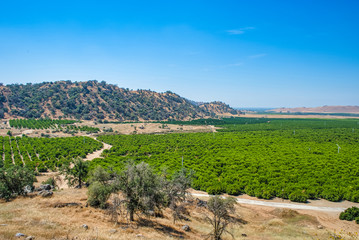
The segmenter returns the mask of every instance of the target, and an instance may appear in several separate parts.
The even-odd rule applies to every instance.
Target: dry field
[[[87,189],[65,188],[54,192],[52,198],[44,198],[36,196],[21,197],[10,202],[0,202],[0,238],[5,240],[16,239],[15,234],[20,232],[29,236],[34,236],[36,240],[43,239],[68,239],[89,240],[96,239],[100,240],[113,239],[204,239],[211,230],[209,224],[203,220],[205,209],[193,203],[189,206],[189,221],[173,222],[169,211],[165,209],[163,218],[142,218],[133,223],[129,223],[123,219],[117,225],[110,221],[107,211],[86,206],[87,194]],[[359,239],[355,233],[359,227],[353,222],[340,221],[337,213],[329,213],[299,210],[299,211],[262,206],[238,205],[236,212],[241,221],[231,229],[236,239],[333,239],[335,232],[338,236],[340,231],[344,232],[343,239]],[[48,178],[49,174],[38,176],[38,184]],[[184,224],[190,225],[191,231],[187,232],[181,229]],[[65,203],[77,203],[77,206],[63,206]],[[83,223],[89,226],[87,230],[82,227]],[[224,239],[232,239],[228,234]],[[355,235],[350,236],[351,232]]]
[[[92,121],[83,121],[80,123],[75,123],[75,125],[80,126],[89,126],[98,128],[102,130],[112,128],[114,133],[119,134],[151,134],[172,133],[177,132],[181,133],[186,132],[210,132],[214,130],[214,126],[195,126],[167,124],[153,123],[148,122],[144,123],[136,123],[114,124],[96,124]],[[60,137],[83,136],[91,136],[95,134],[87,134],[83,132],[79,132],[74,135],[66,133],[60,132],[53,133],[51,129],[42,130],[34,129],[21,129],[11,128],[8,123],[6,124],[0,123],[0,136],[6,136],[7,132],[10,130],[14,136],[20,136],[24,134],[30,137],[41,137],[41,134],[46,134],[52,137]]]

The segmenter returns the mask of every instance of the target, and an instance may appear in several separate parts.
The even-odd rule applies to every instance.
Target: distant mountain
[[[267,110],[267,112],[286,113],[342,113],[359,114],[359,106],[321,106],[323,107],[305,108],[307,107],[289,108],[279,108],[275,109]]]
[[[159,93],[148,90],[139,90],[135,91],[118,87],[115,85],[95,81],[78,82],[64,81],[37,83],[39,84],[13,84],[4,86],[0,85],[0,118],[14,118],[18,117],[31,118],[49,117],[52,118],[72,118],[90,120],[99,119],[116,120],[120,121],[127,120],[166,120],[170,119],[183,120],[193,118],[214,117],[218,115],[230,114],[237,115],[241,111],[235,110],[222,102],[202,103],[196,103],[169,91],[163,93]]]

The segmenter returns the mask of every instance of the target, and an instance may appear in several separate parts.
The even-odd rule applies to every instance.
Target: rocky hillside
[[[115,86],[117,85],[108,84],[103,81],[101,82],[95,81],[79,82],[63,81],[34,84],[13,84],[4,86],[0,86],[0,118],[14,118],[18,117],[31,118],[49,117],[52,118],[72,118],[90,120],[99,119],[116,120],[120,121],[127,120],[161,120],[174,119],[179,120],[193,118],[213,117],[217,115],[230,114],[239,114],[239,111],[233,109],[221,102],[217,102],[196,104],[192,101],[183,98],[176,94],[169,91],[163,93],[159,93],[148,90],[139,90],[135,91]]]

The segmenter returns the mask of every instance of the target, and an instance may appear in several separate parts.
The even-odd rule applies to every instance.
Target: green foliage
[[[143,162],[137,165],[133,161],[129,161],[126,165],[124,169],[121,173],[117,175],[115,184],[115,188],[121,191],[125,199],[126,207],[130,217],[130,221],[134,221],[134,215],[137,211],[147,214],[151,210],[160,210],[163,206],[165,202],[163,193],[162,189],[161,180],[159,176],[155,174],[151,167],[147,164]]]
[[[345,220],[349,221],[356,220],[357,225],[358,224],[359,214],[359,208],[357,207],[351,207],[340,213],[339,219],[341,220]]]
[[[8,137],[10,136],[2,137],[0,135],[0,167],[2,163],[6,168],[14,164],[20,166],[24,165],[29,169],[40,172],[45,172],[49,169],[56,171],[56,169],[64,164],[68,164],[72,158],[82,157],[86,157],[87,154],[102,148],[103,144],[91,138],[87,137],[57,138],[32,138],[24,136],[22,137]]]
[[[308,198],[308,195],[303,192],[304,191],[297,190],[293,192],[289,195],[289,200],[296,202],[301,202],[306,203]]]
[[[132,159],[137,162],[143,161],[149,164],[158,172],[166,166],[170,175],[181,168],[181,160],[183,155],[184,167],[197,172],[192,184],[195,189],[206,191],[211,194],[219,194],[223,193],[236,194],[246,193],[251,196],[267,199],[278,197],[302,202],[311,199],[323,198],[333,201],[347,200],[358,202],[359,198],[359,127],[358,120],[317,120],[313,119],[295,120],[269,120],[271,122],[246,124],[241,119],[235,124],[235,119],[230,119],[231,124],[220,125],[224,132],[156,135],[117,135],[99,136],[98,139],[112,145],[111,149],[104,151],[104,159],[96,159],[91,162],[92,166],[99,165],[104,167],[113,166],[117,169],[122,169],[127,160]],[[337,143],[341,148],[338,154]]]
[[[5,87],[9,93],[6,98],[3,99],[5,104],[0,101],[0,106],[6,106],[1,109],[0,118],[5,110],[13,117],[20,117],[37,119],[46,116],[54,118],[64,117],[64,118],[92,120],[102,120],[107,118],[119,121],[138,121],[139,118],[146,120],[155,120],[176,119],[195,118],[214,115],[210,108],[206,108],[206,104],[202,107],[171,92],[162,93],[158,93],[148,90],[139,90],[135,91],[118,87],[104,82],[100,82],[95,81],[80,82],[62,81],[46,83],[26,84],[10,84]],[[224,112],[238,112],[221,103],[213,103]]]
[[[92,183],[91,184],[88,189],[87,196],[88,194],[88,198],[87,202],[88,202],[90,206],[104,208],[106,207],[106,203],[110,196],[112,191],[112,186],[103,184],[97,181],[96,181]]]
[[[65,166],[61,171],[65,176],[65,180],[67,180],[69,186],[75,186],[81,188],[88,175],[89,169],[89,162],[85,161],[81,159],[78,158],[73,160],[69,166]]]
[[[11,166],[11,167],[4,169],[5,168],[0,168],[0,198],[2,198],[6,200],[7,201],[19,195],[24,195],[26,194],[25,190],[25,186],[29,186],[32,187],[35,179],[34,173],[30,170],[24,167],[16,166]]]
[[[91,205],[89,206],[104,208],[106,207],[106,203],[110,196],[114,188],[113,186],[114,185],[109,182],[112,178],[113,172],[111,175],[110,173],[99,166],[97,166],[94,170],[90,172],[89,180],[90,184],[89,189],[87,193],[88,197],[88,201],[87,202]]]
[[[104,185],[108,183],[108,181],[112,178],[111,174],[100,166],[98,166],[93,170],[92,170],[90,174],[89,181],[90,183],[95,182],[99,182]]]
[[[39,118],[41,119],[13,119],[9,120],[9,122],[10,126],[16,128],[21,129],[19,128],[39,129],[46,129],[53,128],[51,129],[60,128],[64,125],[71,124],[72,124],[78,121],[73,120],[65,120],[47,119],[43,119]]]

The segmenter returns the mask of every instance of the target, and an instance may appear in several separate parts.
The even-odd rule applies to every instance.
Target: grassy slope
[[[204,209],[192,205],[189,210],[191,214],[190,221],[172,223],[172,219],[169,211],[165,211],[165,218],[152,218],[142,221],[142,225],[136,224],[129,225],[124,221],[116,226],[110,221],[106,211],[85,206],[87,189],[64,189],[54,193],[53,198],[29,197],[22,197],[7,203],[1,202],[0,215],[0,224],[7,224],[7,226],[0,226],[0,239],[16,239],[15,234],[19,232],[29,235],[35,236],[37,240],[42,239],[96,239],[100,240],[109,239],[171,239],[175,238],[194,239],[202,239],[210,231],[210,227],[203,219]],[[328,229],[320,229],[316,228],[321,224],[317,219],[323,219],[323,217],[316,217],[289,210],[284,210],[265,207],[261,208],[250,206],[237,206],[237,214],[248,223],[239,225],[232,229],[236,239],[244,239],[241,234],[246,233],[249,239],[329,239],[334,230]],[[77,206],[58,208],[53,207],[59,203],[67,203],[69,202],[81,203],[81,206]],[[339,227],[344,225],[334,216],[331,222]],[[191,228],[192,232],[185,232],[180,228],[187,223]],[[89,230],[81,228],[82,224],[88,224]],[[116,229],[117,233],[111,233],[110,229]],[[355,223],[349,223],[351,228],[355,227]],[[231,239],[228,234],[224,239]],[[328,216],[324,217],[328,222]]]

